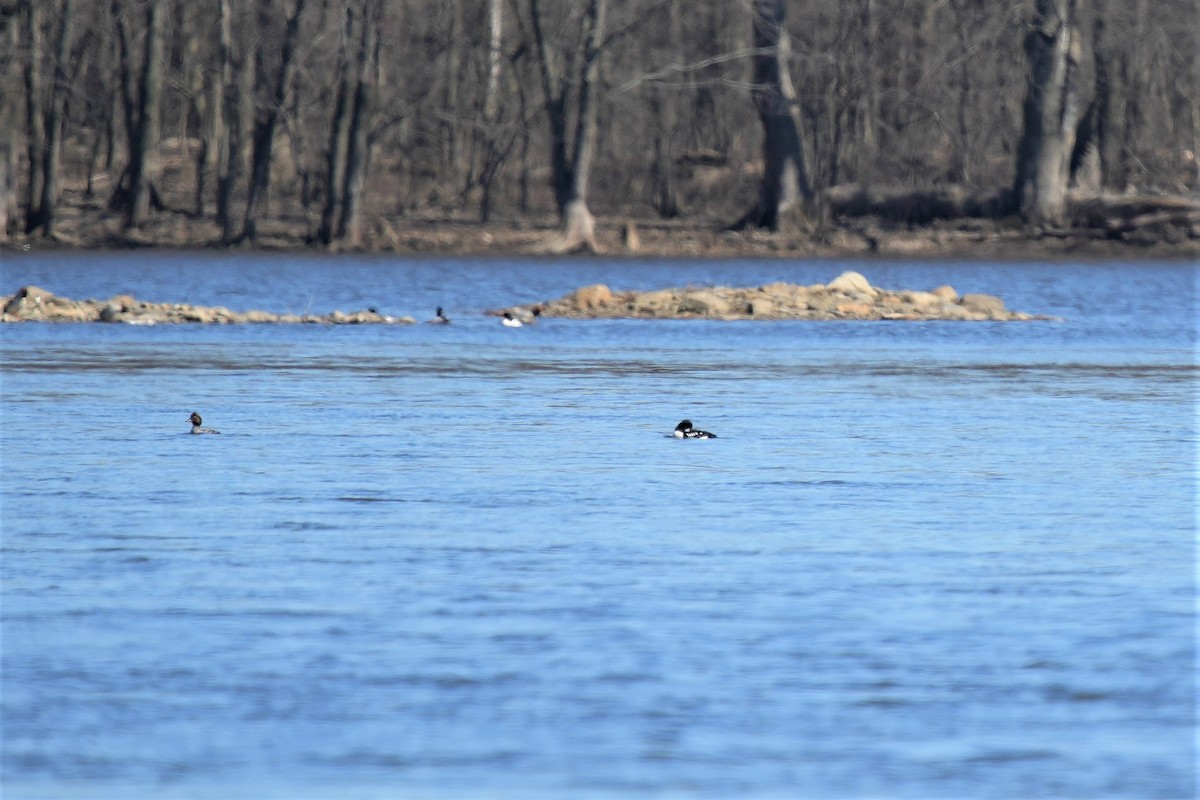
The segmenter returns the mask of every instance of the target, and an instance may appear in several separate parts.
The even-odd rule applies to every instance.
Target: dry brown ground
[[[1118,231],[1097,226],[1032,235],[1014,220],[956,220],[917,226],[883,223],[871,218],[854,218],[798,234],[725,231],[717,220],[638,221],[600,217],[596,237],[604,255],[634,257],[745,258],[833,258],[840,257],[1010,259],[1200,259],[1200,232],[1196,225],[1154,224]],[[414,255],[507,256],[530,253],[554,231],[555,221],[550,217],[533,220],[512,219],[482,226],[473,220],[428,211],[395,218],[376,216],[368,220],[366,240],[360,251]],[[159,248],[196,249],[218,246],[219,233],[213,222],[179,211],[160,212],[141,231],[124,232],[119,215],[83,198],[79,192],[69,191],[64,199],[54,237],[16,236],[0,244],[6,250]],[[311,226],[304,218],[266,217],[259,225],[259,237],[252,249],[322,251],[305,239]],[[637,247],[630,246],[626,231],[630,225],[636,229]]]

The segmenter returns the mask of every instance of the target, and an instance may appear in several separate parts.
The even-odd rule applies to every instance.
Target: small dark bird
[[[687,439],[714,439],[718,437],[715,434],[705,431],[694,429],[691,421],[685,419],[678,424],[673,433],[674,438]]]
[[[220,434],[218,430],[202,427],[202,418],[200,414],[196,412],[192,412],[188,420],[192,423],[191,434]]]
[[[428,320],[428,324],[450,324],[451,320],[445,315],[442,307],[438,306],[436,310],[436,314],[435,318]]]

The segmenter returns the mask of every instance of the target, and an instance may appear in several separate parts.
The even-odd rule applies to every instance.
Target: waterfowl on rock
[[[694,429],[691,421],[685,419],[678,424],[673,433],[674,438],[687,439],[713,439],[718,437],[715,434],[705,431]]]
[[[202,427],[202,417],[196,412],[192,412],[188,420],[192,423],[191,434],[219,434],[220,432],[214,429]]]
[[[436,310],[436,314],[435,318],[428,320],[428,324],[450,324],[451,320],[445,315],[441,306],[438,306]]]
[[[503,326],[516,328],[524,326],[521,320],[516,318],[511,312],[505,310],[501,322]]]

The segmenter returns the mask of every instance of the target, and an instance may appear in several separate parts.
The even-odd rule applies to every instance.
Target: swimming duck
[[[505,311],[501,321],[502,325],[513,328],[522,327],[523,325],[522,321],[518,319],[509,311]]]
[[[451,320],[445,315],[441,306],[438,306],[436,310],[436,314],[435,318],[428,320],[428,324],[450,324]]]
[[[214,429],[202,427],[202,417],[196,412],[192,412],[188,420],[192,423],[191,434],[219,434],[220,432]]]
[[[685,419],[678,424],[673,433],[674,438],[687,439],[713,439],[718,437],[715,434],[705,431],[694,429],[691,421]]]

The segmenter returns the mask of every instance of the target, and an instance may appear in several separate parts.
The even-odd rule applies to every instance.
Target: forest
[[[723,230],[790,230],[818,236],[823,226],[869,217],[907,226],[947,218],[1008,219],[1032,235],[1071,228],[1104,197],[1103,236],[1123,235],[1129,226],[1166,225],[1184,239],[1200,237],[1200,32],[1200,0],[846,0],[21,0],[0,0],[3,44],[0,48],[0,236],[10,244],[48,239],[94,247],[128,242],[255,245],[269,236],[316,248],[382,248],[416,220],[546,228],[546,251],[594,250],[597,224],[696,225]],[[105,239],[77,232],[90,219]],[[1115,208],[1133,209],[1114,223]]]

